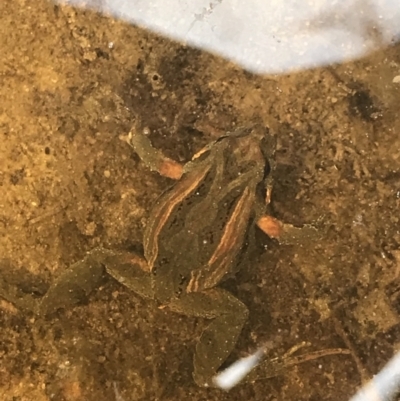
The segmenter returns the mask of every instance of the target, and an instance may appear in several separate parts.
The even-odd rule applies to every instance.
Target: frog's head
[[[197,163],[207,163],[211,166],[210,175],[217,174],[217,171],[224,176],[225,182],[231,182],[241,175],[245,175],[249,178],[251,182],[257,184],[263,182],[270,174],[273,167],[273,158],[275,151],[275,138],[270,134],[268,129],[260,124],[248,127],[241,127],[220,137],[216,140],[205,147],[193,157],[192,162]],[[243,184],[248,186],[249,182]]]
[[[225,160],[235,163],[237,171],[244,172],[254,168],[257,171],[262,171],[264,178],[269,175],[273,167],[273,163],[276,145],[276,140],[274,136],[269,133],[269,129],[259,124],[250,127],[240,128],[218,139],[217,141],[228,141],[229,143],[225,151]]]

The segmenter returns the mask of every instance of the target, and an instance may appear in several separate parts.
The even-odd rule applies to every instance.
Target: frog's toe
[[[194,382],[200,387],[213,387],[215,386],[213,382],[213,376],[210,375],[209,372],[207,373],[202,372],[194,371],[192,375]]]

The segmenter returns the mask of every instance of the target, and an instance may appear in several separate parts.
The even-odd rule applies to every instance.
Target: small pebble
[[[93,236],[95,232],[96,228],[96,224],[93,222],[89,222],[85,227],[85,234],[91,236]]]
[[[400,75],[396,76],[395,76],[392,81],[394,83],[400,83]]]
[[[104,176],[107,178],[108,178],[112,175],[111,174],[109,170],[105,170],[104,172]]]

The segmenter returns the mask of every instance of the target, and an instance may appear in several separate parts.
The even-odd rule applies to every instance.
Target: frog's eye
[[[215,143],[221,142],[223,140],[228,137],[230,136],[228,135],[221,135],[220,137],[215,140]]]
[[[270,135],[264,136],[260,142],[260,148],[263,155],[266,160],[274,160],[275,158],[275,153],[277,144],[277,140],[275,136]]]
[[[267,159],[266,162],[264,166],[264,172],[263,179],[267,178],[271,172],[271,166],[269,161]]]

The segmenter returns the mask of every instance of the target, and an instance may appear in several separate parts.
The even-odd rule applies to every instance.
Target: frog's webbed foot
[[[23,313],[28,313],[30,312],[37,313],[39,309],[40,296],[44,295],[48,289],[48,285],[39,277],[33,274],[24,268],[17,268],[10,260],[4,259],[0,261],[0,297],[4,299],[12,304]]]
[[[7,278],[2,276],[0,282],[0,295],[7,300],[12,303],[23,312],[32,312],[38,315],[45,315],[50,314],[61,308],[67,308],[83,301],[90,293],[94,289],[99,285],[100,278],[103,276],[104,268],[101,261],[107,255],[107,251],[101,249],[97,249],[90,253],[81,261],[74,264],[62,273],[52,284],[42,298],[33,297],[34,287],[32,286],[30,291],[22,291],[21,288],[29,286],[26,282],[26,275],[17,282],[11,283]]]
[[[28,283],[22,282],[14,283],[8,279],[5,274],[0,274],[0,296],[13,304],[23,312],[31,312],[43,316],[51,314],[62,308],[67,309],[85,301],[94,290],[98,288],[106,272],[122,284],[144,297],[151,297],[151,278],[143,263],[146,263],[137,256],[129,252],[114,252],[101,248],[97,248],[87,254],[84,259],[75,263],[59,275],[51,285],[40,293],[45,295],[41,298],[37,298],[29,293],[38,292],[32,284],[31,290],[20,290],[23,286],[27,287]]]
[[[230,354],[236,343],[237,339],[248,316],[248,311],[246,306],[240,301],[227,291],[217,288],[213,288],[201,292],[187,293],[183,293],[179,299],[174,299],[167,305],[169,309],[186,315],[213,319],[201,336],[196,346],[196,351],[194,357],[194,369],[193,376],[196,383],[201,386],[212,386],[212,378],[218,369]]]
[[[160,175],[177,180],[181,178],[183,171],[183,166],[179,163],[167,157],[159,150],[153,147],[149,138],[146,134],[144,129],[140,128],[140,123],[137,123],[130,131],[126,140],[134,149],[141,159],[150,170],[157,171]]]
[[[112,257],[113,253],[107,250],[101,248],[97,248],[86,255],[84,259],[72,265],[58,276],[52,284],[40,304],[39,313],[45,315],[50,314],[61,308],[68,308],[73,306],[86,300],[92,291],[98,288],[105,271],[104,264],[108,257]]]
[[[119,252],[110,251],[102,248],[97,248],[87,254],[84,259],[74,264],[59,276],[51,286],[49,290],[43,298],[40,307],[41,314],[49,314],[61,308],[67,308],[82,302],[87,299],[91,292],[98,288],[104,276],[105,271],[122,284],[131,289],[139,295],[146,297],[151,296],[151,277],[144,268],[142,259],[132,253],[123,251]]]
[[[277,239],[281,244],[295,244],[306,245],[321,238],[321,233],[314,227],[310,225],[305,225],[302,227],[296,227],[290,224],[283,223],[277,219],[271,216],[265,215],[258,219],[257,226],[266,234],[271,238]]]

